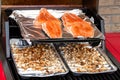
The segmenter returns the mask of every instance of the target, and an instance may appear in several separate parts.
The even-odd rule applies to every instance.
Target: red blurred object
[[[3,68],[2,63],[0,60],[0,80],[6,80],[6,79]]]
[[[119,63],[120,61],[120,33],[107,33],[105,34],[106,38],[106,46],[107,48],[116,59]]]

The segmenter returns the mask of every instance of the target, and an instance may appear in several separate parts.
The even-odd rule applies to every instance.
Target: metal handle
[[[5,23],[5,30],[6,42],[6,57],[9,58],[10,56],[10,46],[9,42],[10,44],[9,39],[9,22],[7,20]]]

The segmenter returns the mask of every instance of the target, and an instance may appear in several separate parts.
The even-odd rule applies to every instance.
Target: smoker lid
[[[14,7],[13,6],[15,7],[20,6],[24,7],[27,6],[35,6],[44,5],[45,8],[47,5],[57,5],[57,6],[60,5],[68,5],[66,6],[78,5],[84,8],[87,8],[95,12],[96,14],[98,11],[98,6],[99,0],[56,0],[58,1],[54,0],[1,0],[2,6],[2,8]],[[56,7],[56,6],[52,6],[55,7]]]

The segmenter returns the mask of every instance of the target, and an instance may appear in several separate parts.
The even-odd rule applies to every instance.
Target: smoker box
[[[13,63],[13,61],[10,54],[10,49],[9,40],[12,38],[22,38],[22,36],[20,34],[20,30],[18,26],[14,20],[8,18],[8,17],[12,12],[14,10],[18,10],[16,9],[23,10],[39,9],[43,7],[51,9],[72,9],[77,8],[81,9],[85,12],[88,17],[93,17],[94,19],[94,23],[100,31],[104,34],[104,20],[99,16],[98,11],[98,6],[99,0],[70,0],[70,1],[68,0],[64,2],[64,0],[60,0],[56,2],[55,0],[49,1],[50,2],[43,0],[39,1],[35,0],[35,2],[32,2],[32,0],[29,2],[24,2],[25,5],[24,6],[22,2],[16,5],[2,5],[2,25],[1,30],[2,42],[1,40],[2,44],[3,50],[5,54],[4,55],[6,59],[9,66],[7,66],[7,67],[11,74],[10,74],[12,78],[11,79],[12,80],[13,77],[13,79],[18,80],[24,80],[24,79],[23,79],[18,75],[16,71],[15,66]],[[41,78],[39,79],[52,80],[57,80],[55,79],[64,80],[78,80],[76,79],[85,80],[96,80],[98,75],[100,80],[104,79],[113,80],[118,80],[120,76],[118,73],[120,73],[119,69],[117,72],[113,73],[116,76],[118,76],[114,78],[116,79],[111,78],[111,76],[110,74],[103,74],[89,75],[85,75],[76,77],[74,76],[70,73],[67,75],[63,77],[58,76],[46,78]],[[106,51],[104,41],[102,41],[102,49]],[[28,77],[28,80],[33,80],[38,80],[39,78],[30,77],[29,79]],[[110,57],[110,59],[112,58],[114,62],[116,62],[113,57]],[[108,77],[101,78],[105,75]],[[33,5],[30,4],[34,3],[33,4]],[[13,4],[15,3],[10,3]],[[110,54],[109,52],[108,54]],[[27,80],[26,78],[25,80],[26,80]]]

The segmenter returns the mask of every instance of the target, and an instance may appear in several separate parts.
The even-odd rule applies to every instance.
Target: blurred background
[[[99,0],[99,13],[103,18],[105,21],[105,31],[108,32],[120,32],[120,0]]]

